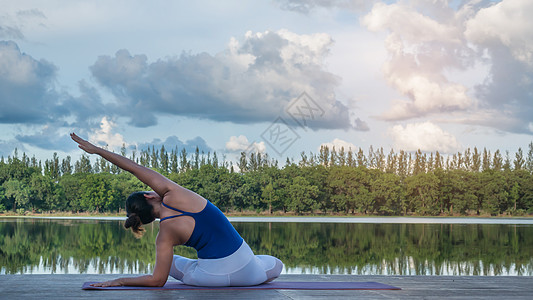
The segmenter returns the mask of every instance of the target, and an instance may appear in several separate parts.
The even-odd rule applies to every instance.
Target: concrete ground
[[[117,275],[98,275],[58,274],[56,275],[0,275],[0,299],[176,299],[250,299],[257,300],[266,299],[270,300],[279,299],[407,299],[533,299],[533,277],[521,276],[421,276],[381,276],[353,275],[283,275],[277,280],[284,281],[374,281],[399,287],[403,290],[247,290],[160,290],[156,291],[142,290],[112,291],[81,290],[82,284],[87,281],[103,281],[123,276]]]

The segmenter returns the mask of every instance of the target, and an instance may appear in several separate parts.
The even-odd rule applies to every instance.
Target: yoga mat
[[[301,282],[279,281],[276,281],[255,286],[235,287],[203,287],[186,285],[180,282],[168,282],[162,287],[141,287],[127,286],[105,287],[98,287],[90,286],[93,282],[85,282],[81,288],[85,290],[229,290],[250,290],[273,289],[302,290],[399,290],[402,288],[375,282]]]

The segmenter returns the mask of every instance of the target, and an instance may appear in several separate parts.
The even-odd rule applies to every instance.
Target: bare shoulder
[[[194,229],[195,223],[194,219],[188,216],[183,216],[181,217],[173,218],[161,223],[158,234],[156,240],[156,247],[162,249],[179,245],[185,244],[190,237]]]
[[[165,204],[169,205],[184,211],[191,212],[198,212],[202,210],[205,206],[207,202],[205,198],[192,191],[181,186],[176,184],[164,195],[163,200]]]

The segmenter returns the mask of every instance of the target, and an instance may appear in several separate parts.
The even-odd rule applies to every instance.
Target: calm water
[[[408,224],[334,223],[232,222],[236,228],[247,241],[256,254],[269,254],[279,257],[286,265],[284,273],[343,274],[433,275],[512,275],[533,276],[533,225],[487,224]],[[144,237],[138,240],[122,227],[122,221],[112,220],[65,220],[0,218],[0,274],[105,273],[151,273],[155,259],[154,241],[158,230],[158,222],[146,227],[147,231]],[[186,247],[176,247],[175,253],[195,258],[195,251]]]

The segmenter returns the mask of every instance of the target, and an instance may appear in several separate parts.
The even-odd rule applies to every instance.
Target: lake
[[[442,223],[426,223],[429,219],[417,218],[413,222],[400,218],[361,218],[354,223],[354,218],[340,218],[337,222],[330,219],[313,218],[314,222],[302,218],[276,219],[231,218],[233,224],[256,254],[269,254],[280,258],[285,264],[284,274],[350,274],[373,275],[502,275],[533,276],[533,221],[507,220],[484,222],[480,219],[463,218],[453,222],[441,219]],[[123,229],[122,219],[78,219],[0,218],[0,274],[52,274],[56,273],[89,274],[128,274],[151,273],[155,260],[154,242],[158,229],[158,221],[146,226],[145,236],[137,241],[129,231]],[[194,258],[195,250],[181,246],[175,248],[175,253]]]

